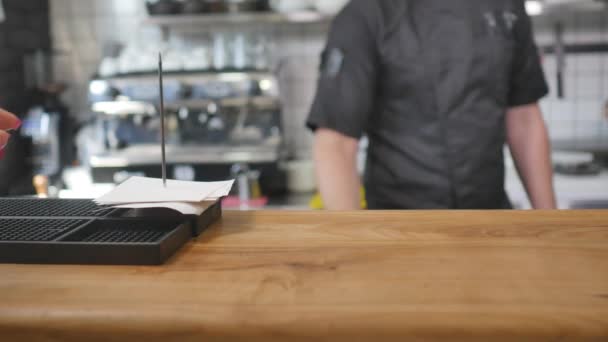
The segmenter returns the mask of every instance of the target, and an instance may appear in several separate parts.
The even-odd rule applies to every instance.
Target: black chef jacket
[[[510,107],[534,103],[547,94],[548,90],[532,34],[530,19],[525,12],[523,0],[352,0],[334,20],[324,53],[317,93],[307,124],[312,129],[327,128],[355,138],[367,135],[370,141],[364,181],[366,187],[368,204],[371,209],[509,208],[510,204],[504,189],[503,147],[505,143],[505,112]]]

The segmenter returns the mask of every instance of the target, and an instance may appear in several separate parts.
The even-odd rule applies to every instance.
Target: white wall
[[[557,66],[555,56],[551,55],[544,56],[544,67],[551,89],[551,94],[541,102],[549,127],[551,136],[555,140],[592,140],[600,142],[608,146],[608,120],[605,116],[605,107],[608,103],[608,53],[593,53],[591,54],[576,54],[568,55],[566,59],[565,88],[565,98],[559,100],[557,96],[556,75]],[[535,20],[535,25],[538,44],[543,46],[554,44],[553,25],[558,21],[564,22],[565,28],[564,40],[566,44],[603,43],[608,45],[608,12],[604,11],[557,13],[548,17],[542,17]]]

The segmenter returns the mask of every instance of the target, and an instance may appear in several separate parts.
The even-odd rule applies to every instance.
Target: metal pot
[[[179,13],[180,5],[177,1],[173,0],[146,0],[146,6],[147,10],[150,15],[167,15]]]
[[[227,8],[226,4],[224,0],[205,0],[206,11],[210,13],[219,13],[226,12]]]
[[[223,1],[225,2],[228,12],[234,13],[245,12],[250,12],[255,11],[257,10],[258,2],[257,0],[227,0]]]
[[[197,14],[202,13],[207,11],[207,3],[203,0],[185,0],[181,1],[181,6],[180,13],[185,14]]]
[[[259,11],[269,11],[270,9],[270,7],[269,0],[258,0],[257,3],[257,8],[255,8]]]
[[[255,170],[250,170],[249,165],[245,164],[236,164],[231,167],[231,175],[236,181],[238,195],[241,202],[246,203],[254,199],[259,199],[262,195],[259,181],[261,173]]]

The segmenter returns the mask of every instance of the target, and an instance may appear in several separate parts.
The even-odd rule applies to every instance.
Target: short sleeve
[[[516,47],[514,53],[514,61],[512,67],[509,95],[509,107],[515,107],[535,103],[548,94],[549,91],[543,70],[541,66],[541,60],[534,40],[531,20],[525,10],[524,0],[517,0],[518,6],[517,14],[518,20],[515,29],[515,33]]]
[[[379,12],[375,1],[363,0],[352,0],[334,20],[329,35],[327,44],[323,53],[316,95],[306,124],[310,129],[325,128],[330,129],[354,138],[360,138],[364,133],[373,108],[376,96],[377,56],[376,31],[378,26],[377,16]]]

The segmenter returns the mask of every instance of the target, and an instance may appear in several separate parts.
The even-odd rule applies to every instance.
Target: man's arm
[[[314,157],[316,168],[317,181],[322,198],[326,209],[331,210],[356,210],[360,209],[360,192],[361,181],[357,171],[356,163],[357,159],[358,143],[356,139],[344,135],[332,130],[319,128],[315,133],[314,148]]]
[[[553,174],[550,153],[550,144],[546,126],[539,105],[535,104],[521,106],[512,108],[507,111],[506,120],[507,141],[520,176],[524,185],[533,208],[538,209],[556,209],[556,202],[553,184]]]

